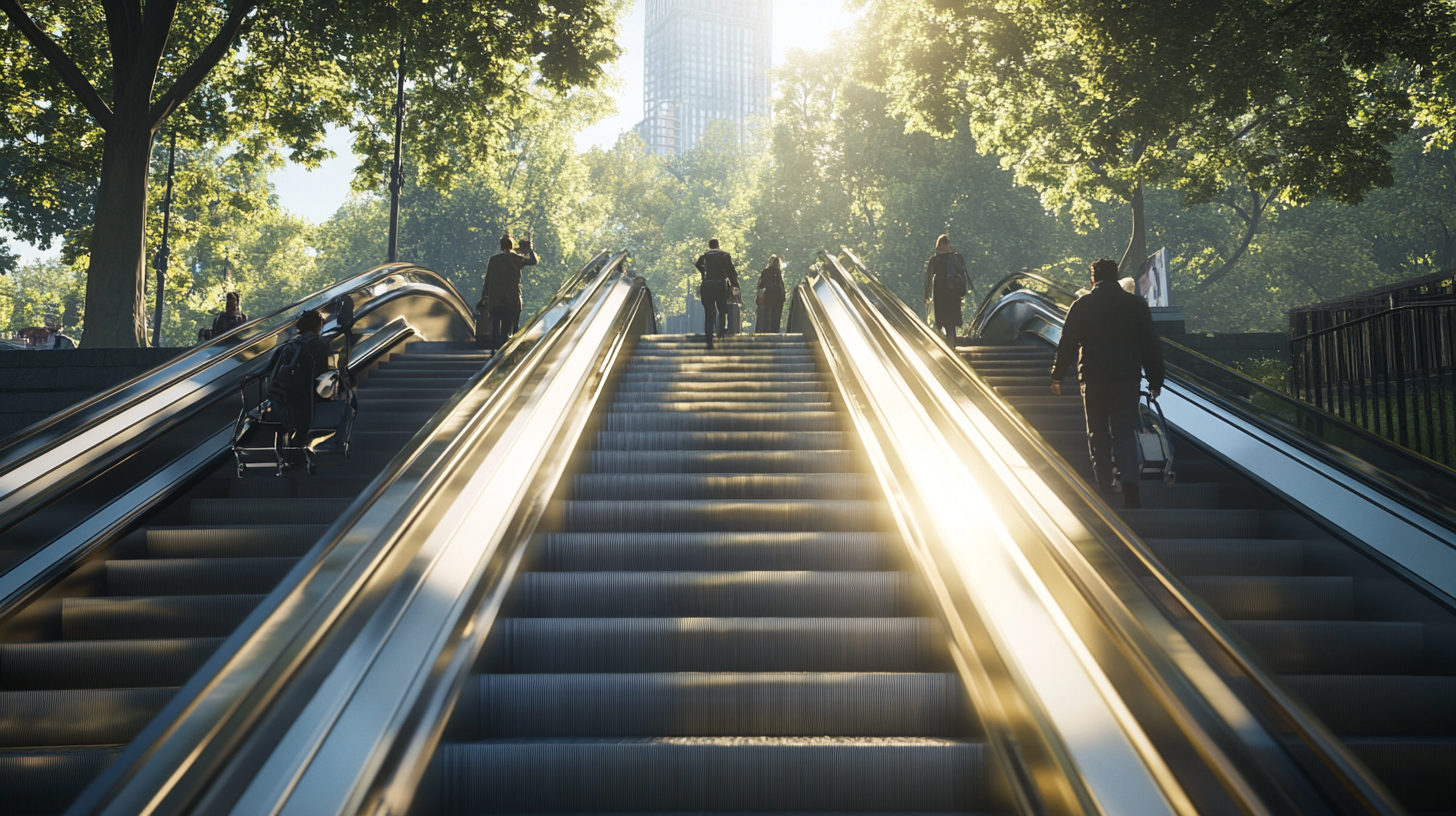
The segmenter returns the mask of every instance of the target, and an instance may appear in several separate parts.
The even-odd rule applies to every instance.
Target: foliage
[[[1178,190],[1190,205],[1217,199],[1235,185],[1298,204],[1325,197],[1356,204],[1371,188],[1391,184],[1388,146],[1409,127],[1409,98],[1400,73],[1385,65],[1395,38],[1423,33],[1401,27],[1422,16],[1427,0],[1341,0],[1337,2],[1273,4],[1256,0],[1081,0],[1052,4],[965,0],[954,2],[881,0],[870,4],[876,46],[888,58],[877,80],[910,125],[946,135],[960,129],[963,116],[982,149],[999,156],[1020,183],[1036,188],[1049,210],[1068,213],[1081,230],[1097,225],[1096,202],[1123,201],[1133,206],[1133,235],[1123,261],[1139,262],[1146,250],[1142,216],[1143,189],[1158,185]]]
[[[406,132],[419,150],[418,173],[445,188],[462,165],[481,160],[501,144],[508,122],[537,104],[542,89],[554,93],[599,81],[602,66],[619,53],[614,41],[617,0],[560,0],[551,4],[514,0],[483,5],[472,0],[401,0],[365,4],[328,0],[218,0],[185,4],[167,0],[138,4],[67,0],[22,8],[18,0],[0,0],[8,22],[0,32],[0,107],[5,113],[0,152],[6,205],[0,227],[42,245],[91,223],[88,298],[92,302],[92,344],[140,344],[144,244],[139,240],[147,201],[147,167],[154,134],[175,111],[191,147],[240,141],[254,154],[281,143],[304,163],[320,161],[323,129],[332,122],[353,128],[364,187],[382,177],[392,131],[393,79],[400,40],[411,43],[406,62],[413,80]]]
[[[74,336],[72,328],[81,322],[83,315],[83,292],[84,284],[82,272],[58,258],[52,258],[20,265],[13,274],[0,278],[0,332],[8,334],[23,328],[45,325],[46,318],[55,318]]]

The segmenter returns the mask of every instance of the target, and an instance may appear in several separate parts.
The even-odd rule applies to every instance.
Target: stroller
[[[239,387],[242,407],[233,431],[231,448],[236,458],[238,476],[243,477],[251,469],[273,469],[279,477],[302,464],[310,476],[317,473],[317,455],[341,453],[349,457],[354,422],[357,415],[357,399],[348,368],[351,346],[349,329],[341,330],[344,341],[337,368],[316,378],[312,361],[296,338],[276,348],[266,372],[248,376]],[[249,389],[256,388],[254,399],[249,401]]]

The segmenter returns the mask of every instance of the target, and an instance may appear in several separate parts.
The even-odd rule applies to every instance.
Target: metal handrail
[[[388,502],[399,509],[389,516],[382,509],[357,524],[353,537],[384,544],[391,553],[338,626],[359,636],[339,639],[338,648],[311,660],[312,682],[298,684],[296,703],[280,701],[277,715],[259,724],[240,757],[195,806],[198,811],[244,813],[403,812],[511,583],[533,529],[548,507],[558,481],[574,457],[578,440],[632,327],[656,326],[650,295],[641,279],[614,278],[567,317],[553,337],[541,343],[475,412],[410,489]]]
[[[1324,459],[1389,498],[1407,506],[1436,523],[1456,529],[1456,470],[1398,445],[1335,414],[1273,388],[1170,338],[1162,337],[1169,378],[1193,384],[1239,414],[1281,436],[1305,452]],[[1330,428],[1333,435],[1350,441],[1344,444],[1289,421],[1254,403],[1255,396],[1278,404],[1307,418],[1306,423]],[[973,334],[979,335],[986,322],[993,316],[999,301],[993,302],[994,288],[972,323]],[[1044,303],[1047,314],[1065,314],[1065,306],[1022,289],[1024,297],[1033,297]],[[1205,366],[1225,382],[1221,384],[1177,361],[1181,358]],[[1397,471],[1420,472],[1418,480],[1401,476]],[[1024,273],[1008,276],[999,286],[1020,278]],[[1432,490],[1437,485],[1445,487],[1443,493]],[[1044,338],[1055,344],[1056,336]],[[1378,454],[1379,461],[1372,461],[1372,454]]]
[[[1140,538],[971,366],[958,355],[944,354],[941,365],[976,388],[979,403],[999,413],[1000,424],[1016,436],[1020,446],[1034,453],[1069,490],[1069,497],[1090,511],[1098,547],[1132,554],[1140,571],[1155,580],[1172,605],[1149,594],[1143,584],[1121,567],[1126,561],[1088,560],[1087,565],[1102,575],[1114,592],[1086,583],[1090,573],[1084,565],[1083,591],[1090,598],[1101,594],[1100,603],[1126,607],[1117,614],[1103,613],[1103,621],[1114,624],[1121,618],[1127,643],[1145,659],[1149,649],[1161,650],[1167,642],[1167,626],[1181,619],[1194,627],[1193,647],[1204,653],[1213,644],[1214,652],[1198,663],[1189,663],[1190,654],[1144,661],[1144,670],[1158,679],[1151,690],[1164,695],[1164,705],[1183,707],[1185,727],[1221,730],[1223,751],[1240,742],[1244,756],[1225,770],[1266,779],[1231,783],[1263,791],[1274,800],[1311,806],[1311,793],[1300,781],[1278,773],[1279,766],[1302,766],[1301,758],[1278,743],[1290,733],[1322,764],[1326,780],[1341,786],[1340,812],[1394,814],[1403,812],[1380,782],[1314,717],[1228,632],[1216,614],[1187,590]],[[848,249],[845,255],[861,273],[882,312],[902,313],[900,324],[929,346],[944,348],[900,301],[869,272]],[[1238,713],[1219,707],[1217,699],[1238,694],[1230,679],[1252,683],[1259,696],[1253,710],[1260,719],[1275,718],[1274,728],[1251,730]],[[1074,553],[1063,551],[1064,567],[1076,568]],[[1231,661],[1238,671],[1217,671]],[[1190,695],[1208,698],[1202,704]]]
[[[1386,317],[1395,313],[1407,311],[1415,311],[1433,308],[1448,308],[1456,305],[1456,299],[1451,300],[1427,301],[1415,304],[1405,304],[1387,309],[1376,313],[1345,321],[1337,325],[1289,338],[1291,343],[1309,339],[1327,334],[1339,332],[1350,327]]]
[[[389,549],[359,534],[360,525],[382,517],[386,523],[409,512],[412,504],[399,498],[413,495],[459,442],[480,411],[501,391],[522,381],[521,372],[560,334],[539,318],[520,332],[447,402],[325,532],[309,552],[99,778],[92,783],[68,812],[74,814],[186,813],[243,748],[278,712],[279,701],[308,681],[308,671],[345,633],[338,630],[342,608],[368,599],[363,587],[389,557]],[[568,309],[578,306],[612,278],[626,256],[622,253],[603,265],[565,302]]]

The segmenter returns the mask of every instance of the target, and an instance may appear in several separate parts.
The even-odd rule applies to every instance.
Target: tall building
[[[696,146],[711,123],[724,118],[738,123],[740,140],[746,135],[750,117],[769,115],[769,71],[771,66],[772,0],[646,0],[644,117],[637,130],[652,150],[664,154],[678,153]]]

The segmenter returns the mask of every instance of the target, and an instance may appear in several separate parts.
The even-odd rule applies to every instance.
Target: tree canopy
[[[514,118],[539,103],[538,94],[594,84],[618,51],[615,41],[616,0],[559,0],[555,2],[449,0],[355,3],[338,0],[221,0],[181,4],[175,0],[69,0],[23,5],[17,0],[0,0],[7,24],[0,31],[0,107],[7,113],[0,137],[0,163],[6,170],[3,228],[40,245],[89,224],[91,228],[87,284],[87,345],[138,345],[145,342],[143,303],[148,170],[154,136],[169,120],[191,147],[239,142],[259,153],[279,144],[305,164],[325,157],[320,143],[326,124],[343,124],[354,130],[365,182],[382,174],[388,150],[396,60],[401,39],[408,44],[406,62],[412,81],[407,128],[425,179],[444,187],[461,164],[479,160],[500,145]]]

